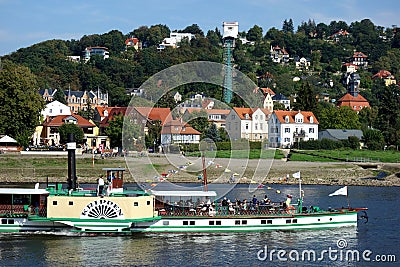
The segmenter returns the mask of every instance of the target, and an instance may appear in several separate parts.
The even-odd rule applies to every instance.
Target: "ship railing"
[[[30,205],[14,204],[1,204],[0,207],[0,216],[9,217],[26,217],[33,216],[46,217],[47,215],[47,209],[44,207],[40,208],[38,207],[34,207]]]
[[[222,206],[221,204],[205,205],[194,207],[196,206],[188,206],[166,205],[162,207],[157,208],[158,214],[161,216],[218,216],[249,215],[253,216],[272,215],[282,215],[293,214],[294,212],[293,210],[285,208],[281,203],[271,203],[273,204],[261,205],[254,205],[242,206],[234,205]]]

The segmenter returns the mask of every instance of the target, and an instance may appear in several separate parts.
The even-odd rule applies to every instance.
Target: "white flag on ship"
[[[347,196],[347,186],[345,186],[341,188],[330,194],[328,195],[331,196],[343,195]]]

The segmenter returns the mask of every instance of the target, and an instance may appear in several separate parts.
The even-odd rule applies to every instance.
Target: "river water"
[[[251,233],[198,234],[156,234],[124,236],[97,235],[49,234],[0,234],[0,266],[226,266],[230,265],[237,266],[400,266],[400,235],[398,231],[400,216],[397,210],[400,200],[399,187],[356,187],[349,187],[349,199],[351,207],[368,207],[368,223],[361,219],[357,228],[349,227],[330,230],[278,231]],[[249,185],[238,185],[226,195],[229,199],[241,198],[250,198],[255,194],[257,198],[263,198],[266,193],[273,201],[283,201],[287,193],[298,197],[298,187],[291,185],[272,185],[249,193]],[[305,205],[316,205],[322,208],[347,206],[347,200],[345,196],[328,197],[328,194],[336,190],[339,186],[306,185],[302,187],[305,193]],[[226,185],[210,185],[211,189],[220,189]]]

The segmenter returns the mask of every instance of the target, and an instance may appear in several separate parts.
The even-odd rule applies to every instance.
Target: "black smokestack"
[[[68,185],[68,190],[69,190],[73,189],[75,192],[76,188],[76,183],[77,179],[76,174],[76,167],[75,154],[76,144],[74,138],[74,134],[69,132],[67,141],[68,161],[68,181],[67,179]]]

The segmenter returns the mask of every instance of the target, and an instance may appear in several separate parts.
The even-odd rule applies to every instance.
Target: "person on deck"
[[[104,180],[102,175],[101,175],[98,180],[98,196],[101,196],[103,194],[104,184]]]

